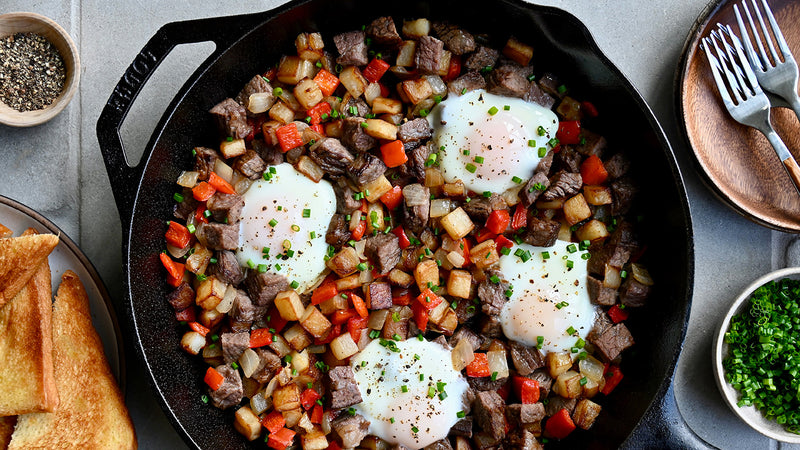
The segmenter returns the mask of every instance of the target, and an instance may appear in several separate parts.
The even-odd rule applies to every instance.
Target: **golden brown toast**
[[[0,308],[17,295],[19,291],[23,288],[39,266],[58,244],[59,238],[52,234],[30,234],[17,237],[0,239]]]
[[[9,416],[41,411],[52,411],[58,404],[58,395],[55,382],[52,355],[52,293],[50,267],[46,255],[33,275],[15,297],[0,310],[0,416]],[[36,237],[33,230],[28,230],[21,238]]]
[[[4,450],[8,448],[14,428],[16,423],[17,417],[15,416],[8,416],[6,417],[0,417],[0,450]]]
[[[13,235],[13,231],[9,228],[5,226],[2,224],[0,224],[0,238],[7,238],[12,236]]]
[[[52,413],[36,413],[19,416],[9,449],[56,449],[60,448],[131,449],[137,446],[135,432],[121,394],[104,355],[101,341],[92,325],[87,294],[77,275],[71,271],[66,271],[57,292],[53,317],[53,353],[56,381],[61,401],[57,410]]]

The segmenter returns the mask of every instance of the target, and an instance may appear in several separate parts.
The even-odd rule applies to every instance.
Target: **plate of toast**
[[[65,445],[92,448],[136,448],[136,439],[134,429],[124,401],[124,361],[121,334],[108,293],[95,269],[76,244],[50,221],[36,211],[0,195],[0,449],[55,448]]]

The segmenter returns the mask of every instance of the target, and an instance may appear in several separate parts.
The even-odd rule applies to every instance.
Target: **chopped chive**
[[[531,139],[530,141],[529,139],[527,145],[530,147],[535,147],[536,145],[536,141]]]
[[[546,135],[546,131],[544,127],[543,126],[539,126],[537,129],[537,134],[540,136],[544,136]]]
[[[184,196],[178,193],[174,193],[173,198],[175,201],[179,203],[184,201]]]
[[[295,280],[293,280],[290,285],[293,289],[297,289],[299,286],[299,282],[298,282]]]
[[[492,372],[491,377],[491,381],[496,381],[496,380],[498,376],[498,372],[494,371],[496,372]]]
[[[300,231],[300,227],[298,225],[294,224],[291,227],[292,231],[298,232]]]
[[[309,234],[310,239],[315,239],[316,237],[316,233],[315,231],[311,231]]]
[[[517,184],[522,184],[523,180],[519,177],[517,176],[513,176],[512,179],[513,182]]]
[[[274,227],[278,223],[276,219],[272,219],[268,222],[270,226]]]
[[[510,109],[510,105],[504,105],[503,108],[505,111],[509,111]]]
[[[408,392],[408,388],[407,385],[402,385],[401,387],[401,391],[404,393]]]
[[[274,95],[279,97],[282,95],[283,91],[283,89],[279,87],[278,87],[274,89],[273,92]]]
[[[475,173],[477,169],[478,168],[474,165],[470,163],[467,163],[465,167],[467,171],[471,173]]]
[[[257,268],[256,267],[255,261],[254,263],[252,259],[249,259],[247,262],[248,267],[251,269]]]
[[[456,413],[457,418],[464,418],[466,415],[466,413],[462,410]]]
[[[494,115],[499,111],[497,107],[493,106],[488,110],[488,113],[493,116]]]
[[[196,230],[196,228],[194,224],[188,224],[187,227],[187,231],[188,229],[189,233],[194,234]]]
[[[302,213],[302,217],[305,218],[309,218],[311,215],[311,210],[309,209],[303,209]]]
[[[468,156],[470,155],[470,150],[466,149],[462,151],[463,155]]]
[[[575,333],[576,331],[573,326],[571,326],[566,330],[567,332],[567,334],[571,335]]]
[[[538,156],[541,158],[545,156],[547,152],[547,151],[546,147],[540,147],[538,150]]]
[[[464,87],[461,91],[461,95],[462,95],[466,94],[467,90],[466,86],[465,89]]]
[[[480,164],[482,164],[484,161],[484,157],[480,156],[476,156],[474,159],[474,162]]]
[[[261,273],[266,273],[267,271],[267,265],[263,264],[259,264],[257,267],[258,272]]]

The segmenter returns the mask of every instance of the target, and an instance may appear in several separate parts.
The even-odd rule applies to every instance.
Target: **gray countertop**
[[[800,262],[800,250],[794,236],[765,229],[741,217],[713,197],[689,164],[689,150],[678,135],[673,98],[673,78],[687,33],[706,6],[706,0],[641,1],[637,0],[547,0],[537,2],[568,10],[585,23],[606,55],[625,73],[649,103],[670,139],[687,184],[694,227],[696,262],[693,304],[689,329],[675,379],[674,390],[679,410],[691,429],[710,445],[722,448],[800,448],[771,441],[746,427],[723,403],[713,381],[710,359],[713,330],[724,314],[725,307],[748,283],[768,271]],[[95,125],[102,108],[118,80],[143,45],[163,24],[173,21],[261,11],[280,5],[283,1],[213,2],[202,0],[175,2],[166,0],[122,1],[90,0],[2,0],[0,12],[31,11],[51,17],[69,31],[78,46],[83,68],[80,90],[66,110],[47,124],[25,130],[0,126],[0,165],[7,175],[0,177],[0,193],[43,213],[76,241],[96,266],[116,303],[123,299],[120,222],[108,179],[95,135]],[[213,49],[213,43],[183,45],[174,50],[147,84],[121,129],[131,162],[139,158],[157,121],[183,82]],[[127,354],[127,401],[142,448],[181,448],[186,447],[167,421],[145,380],[140,362],[132,351]]]

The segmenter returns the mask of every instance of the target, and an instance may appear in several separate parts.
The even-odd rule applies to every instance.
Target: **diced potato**
[[[589,185],[583,186],[583,194],[587,202],[592,205],[603,205],[612,203],[612,196],[610,188],[605,186]]]
[[[326,136],[331,137],[340,138],[342,135],[342,120],[333,120],[325,123],[325,132]]]
[[[309,355],[308,351],[304,349],[300,351],[294,351],[290,354],[292,359],[291,362],[292,369],[296,370],[298,373],[306,370],[309,366],[310,362]]]
[[[439,285],[439,267],[434,260],[427,259],[421,262],[414,269],[415,274],[414,277],[421,292],[430,287]]]
[[[299,81],[293,90],[294,95],[296,99],[303,108],[307,110],[319,103],[323,98],[323,94],[316,82],[315,82],[310,78],[304,78]]]
[[[570,354],[566,352],[549,352],[546,356],[546,362],[549,373],[552,378],[556,378],[568,370],[572,364],[572,360]]]
[[[499,255],[495,241],[492,238],[474,246],[470,250],[470,260],[475,264],[476,268],[480,269],[491,266],[499,261]]]
[[[226,158],[231,158],[242,155],[246,152],[246,148],[245,144],[244,139],[234,139],[229,141],[227,140],[220,142],[220,151],[222,155]]]
[[[339,75],[340,82],[352,96],[358,98],[364,93],[369,81],[364,78],[357,66],[346,66]]]
[[[198,285],[196,292],[196,304],[202,308],[207,310],[214,309],[223,300],[227,286],[215,277],[212,276],[207,278]]]
[[[609,234],[605,223],[595,219],[593,219],[588,222],[576,230],[576,235],[580,241],[586,240],[594,242],[595,241],[606,238]]]
[[[379,83],[375,82],[376,83],[369,83],[365,89],[364,94],[364,98],[368,105],[373,108],[373,114],[378,114],[374,109],[374,101],[380,96],[381,92],[381,88]]]
[[[271,146],[275,146],[279,144],[275,130],[287,122],[280,122],[276,120],[270,120],[265,122],[262,126],[262,133],[266,144]]]
[[[401,89],[399,89],[406,97],[408,101],[415,105],[421,102],[432,95],[432,88],[426,79],[422,78],[406,80],[401,83]]]
[[[572,241],[572,232],[571,227],[565,220],[561,220],[557,238],[558,240],[567,241]]]
[[[429,167],[425,169],[425,181],[424,185],[427,187],[436,187],[444,185],[444,178],[442,173],[440,169],[433,167]]]
[[[248,406],[243,406],[236,411],[235,416],[234,428],[244,436],[248,441],[252,441],[258,438],[261,432],[261,423],[259,419]]]
[[[621,276],[620,269],[612,266],[608,264],[605,264],[605,271],[604,275],[603,286],[609,288],[614,289],[618,289],[620,286],[622,281]]]
[[[415,40],[405,40],[399,49],[395,64],[402,67],[410,67],[415,65],[415,55],[417,43]]]
[[[301,33],[296,37],[295,44],[297,51],[299,57],[305,60],[315,62],[321,58],[323,54],[324,43],[320,33]]]
[[[197,355],[205,347],[206,341],[205,337],[198,333],[194,331],[189,331],[182,336],[181,342],[181,346],[188,354]]]
[[[198,242],[193,247],[193,252],[187,259],[185,265],[186,270],[196,274],[204,274],[212,256],[212,251],[209,250],[204,246]]]
[[[280,82],[292,85],[296,84],[303,78],[313,76],[314,65],[311,61],[303,59],[298,56],[287,56],[282,56],[277,72],[277,78]]]
[[[544,210],[561,209],[565,202],[563,198],[560,198],[549,201],[542,200],[535,202],[535,206],[537,209]]]
[[[372,112],[375,114],[396,114],[402,112],[402,102],[398,100],[394,99],[381,97],[378,97],[373,100],[372,107]]]
[[[324,450],[328,448],[330,444],[327,440],[325,433],[316,425],[311,431],[303,435],[301,439],[302,441],[302,446],[303,450]]]
[[[397,136],[397,126],[388,122],[378,119],[366,119],[365,126],[366,124],[365,132],[369,135],[378,139],[391,140],[395,140]]]
[[[487,355],[489,370],[496,378],[505,378],[509,376],[509,372],[506,353],[505,349],[502,348],[498,350],[491,350],[487,352]]]
[[[223,314],[216,309],[212,309],[208,310],[204,310],[200,313],[198,317],[198,321],[204,326],[209,329],[214,327],[220,323],[225,317]]]
[[[445,196],[452,197],[460,197],[465,195],[465,186],[461,180],[456,180],[451,183],[445,183],[443,186],[443,192]]]
[[[597,395],[600,390],[600,385],[595,381],[587,378],[585,383],[582,387],[581,396],[585,398],[591,398]]]
[[[378,201],[380,197],[392,189],[391,182],[383,175],[382,175],[372,181],[362,186],[362,190],[366,195],[366,200],[371,203]]]
[[[563,209],[565,218],[570,225],[573,225],[590,217],[592,213],[582,194],[580,193],[564,202]]]
[[[474,350],[468,339],[460,339],[453,349],[451,356],[454,370],[459,371],[463,370],[466,366],[474,360]]]
[[[283,125],[290,123],[294,120],[295,112],[284,103],[279,101],[274,104],[270,109],[268,114],[270,118],[278,122]]]
[[[344,333],[334,338],[330,343],[330,348],[333,354],[336,358],[341,360],[349,357],[358,352],[358,345],[353,340],[350,333]]]
[[[580,381],[582,377],[580,373],[572,370],[568,370],[558,376],[553,386],[554,392],[565,398],[575,398],[579,397],[582,391],[582,387]]]
[[[455,297],[462,298],[469,298],[471,288],[472,276],[470,272],[465,270],[454,270],[456,269],[450,271],[450,273],[447,284],[448,294]]]
[[[359,274],[355,274],[342,278],[337,279],[335,282],[338,291],[345,291],[354,289],[360,287],[361,285]]]
[[[577,404],[573,413],[573,420],[576,426],[586,430],[592,426],[599,415],[601,411],[602,407],[598,404],[586,399],[581,399]]]
[[[474,224],[468,214],[460,206],[440,219],[440,224],[452,239],[457,240],[463,238],[474,228]]]
[[[296,170],[301,173],[305,175],[313,181],[318,183],[323,177],[324,173],[321,167],[314,162],[311,158],[306,155],[302,155],[299,159],[295,165]]]
[[[452,55],[450,51],[444,50],[441,55],[438,66],[437,75],[444,77],[448,74]]]
[[[447,255],[447,259],[454,267],[459,268],[463,267],[466,262],[465,256],[464,258],[463,252],[454,251],[450,251]]]
[[[384,222],[384,213],[382,203],[378,202],[373,203],[368,203],[367,214],[366,212],[367,231],[366,229],[367,234],[371,234],[375,231],[382,232],[386,229],[386,222]]]
[[[269,344],[270,349],[271,349],[282,358],[291,352],[291,349],[288,343],[281,334],[273,334],[273,342]]]
[[[296,351],[301,351],[310,345],[313,340],[309,333],[299,324],[295,322],[295,324],[283,332],[283,336],[290,347]]]
[[[502,54],[523,66],[527,66],[531,59],[533,54],[533,48],[530,46],[519,41],[513,37],[510,37],[502,51]]]
[[[282,319],[289,321],[299,320],[305,309],[301,300],[297,292],[293,290],[288,290],[278,293],[275,298],[274,303]]]
[[[272,395],[273,401],[273,405],[276,411],[283,412],[289,411],[300,407],[300,391],[298,385],[291,383],[286,384],[286,385],[276,388]]]
[[[300,320],[300,325],[313,336],[316,338],[321,338],[327,334],[331,327],[331,323],[314,305],[309,305]]]
[[[420,37],[428,35],[430,31],[430,24],[429,20],[424,18],[413,20],[407,20],[403,22],[402,31],[403,35],[410,39],[419,39]]]
[[[356,252],[352,247],[346,246],[332,257],[326,262],[327,266],[341,277],[344,277],[354,273],[358,270],[357,266],[360,262],[359,258]]]
[[[337,295],[328,300],[325,301],[320,304],[319,305],[321,312],[325,315],[329,315],[335,311],[348,308],[348,302],[346,298],[341,297],[341,295]],[[358,274],[352,275],[357,278]]]
[[[389,272],[388,277],[389,282],[395,285],[406,288],[408,287],[415,281],[413,276],[399,269],[395,268]]]
[[[568,96],[566,96],[558,106],[556,109],[557,113],[564,117],[564,119],[569,121],[576,120],[581,120],[582,114],[580,103],[576,100]]]
[[[448,307],[445,313],[443,318],[439,321],[438,326],[439,330],[444,334],[448,336],[452,335],[458,325],[458,319],[457,315],[454,310]]]

